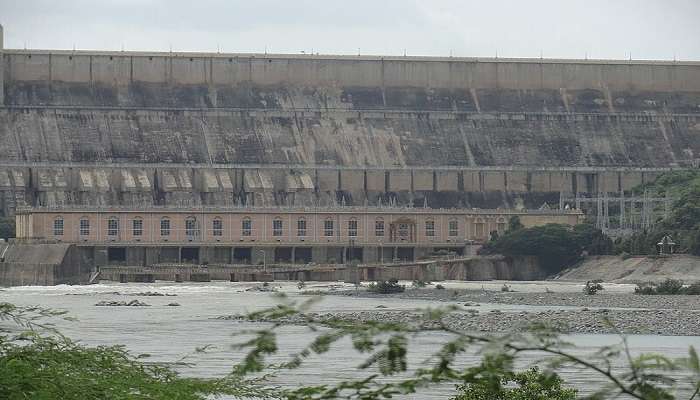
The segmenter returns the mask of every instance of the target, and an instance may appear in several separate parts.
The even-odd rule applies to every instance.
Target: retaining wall
[[[89,280],[89,275],[92,267],[91,263],[84,259],[80,251],[74,245],[59,243],[25,243],[18,241],[11,241],[6,252],[4,252],[4,258],[0,263],[0,286],[46,285],[69,284],[86,284]]]

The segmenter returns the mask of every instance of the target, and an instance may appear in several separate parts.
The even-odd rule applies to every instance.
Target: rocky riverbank
[[[700,335],[699,313],[680,310],[672,311],[636,310],[591,310],[579,311],[551,310],[535,312],[503,312],[496,310],[485,312],[474,310],[460,311],[444,316],[443,321],[448,328],[466,332],[505,333],[523,330],[536,323],[544,323],[563,333],[599,333],[650,334],[692,336]],[[422,322],[422,314],[418,312],[392,311],[373,311],[320,313],[310,313],[304,317],[298,316],[286,317],[280,321],[291,324],[305,324],[308,318],[316,323],[323,323],[331,319],[338,319],[356,322],[376,321],[408,324],[417,328],[431,329],[435,327],[435,322]],[[242,316],[228,316],[221,319],[243,320]]]
[[[595,295],[586,295],[582,292],[576,293],[508,292],[484,291],[422,288],[423,289],[408,289],[402,293],[388,295],[372,293],[365,291],[355,291],[329,292],[333,294],[378,298],[390,296],[396,298],[432,300],[459,303],[482,303],[516,305],[558,307],[556,306],[590,308],[631,308],[661,310],[677,310],[700,311],[700,296],[688,295],[639,295],[631,293],[608,293],[604,290]]]
[[[441,301],[446,305],[456,306],[457,310],[444,318],[443,322],[450,328],[467,332],[502,333],[521,330],[535,323],[543,323],[553,327],[562,333],[583,333],[598,334],[602,333],[647,334],[691,336],[700,335],[700,296],[647,296],[628,293],[607,293],[603,290],[595,295],[571,292],[554,293],[550,292],[506,292],[475,290],[422,288],[408,289],[404,293],[390,294],[380,294],[359,290],[330,292],[326,294],[354,297]],[[314,321],[321,323],[334,318],[358,322],[375,321],[404,323],[421,328],[435,328],[435,323],[422,321],[420,312],[393,311],[381,306],[375,310],[344,312],[313,313],[306,315]],[[307,321],[298,315],[282,320],[291,324],[302,324]],[[231,316],[224,319],[243,319],[239,316]],[[511,309],[513,305],[524,306]],[[500,309],[497,305],[508,305]]]

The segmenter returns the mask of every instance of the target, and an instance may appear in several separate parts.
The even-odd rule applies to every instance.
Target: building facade
[[[341,262],[351,259],[369,263],[396,259],[413,260],[442,249],[464,255],[486,241],[492,231],[504,233],[511,217],[518,216],[525,227],[549,223],[576,224],[583,215],[575,210],[510,210],[336,207],[332,208],[209,208],[191,209],[157,208],[138,210],[108,209],[33,208],[18,211],[16,217],[17,239],[39,239],[73,243],[84,248],[93,248],[95,252],[106,251],[105,263],[145,264],[185,262],[204,263],[257,263],[261,257],[270,262],[328,263]]]

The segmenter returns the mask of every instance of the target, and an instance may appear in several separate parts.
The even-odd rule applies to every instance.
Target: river
[[[19,287],[0,289],[0,302],[9,302],[18,305],[36,305],[68,311],[77,321],[57,321],[58,328],[66,335],[87,345],[105,345],[124,344],[133,354],[149,353],[152,361],[173,362],[183,359],[192,365],[176,367],[185,375],[202,377],[221,376],[230,371],[232,365],[242,357],[242,352],[232,349],[231,345],[240,341],[241,337],[233,337],[234,332],[258,326],[254,323],[217,319],[218,316],[244,313],[275,305],[277,300],[269,293],[245,290],[258,285],[253,283],[212,282],[208,283],[158,283],[153,284],[107,283],[85,286]],[[281,386],[328,383],[361,376],[355,368],[364,358],[343,346],[335,346],[326,355],[311,357],[303,367],[272,379]],[[445,302],[390,298],[365,298],[341,296],[325,296],[314,306],[313,311],[371,311],[382,305],[388,310],[412,310],[420,308],[444,306]],[[661,353],[670,357],[686,356],[689,345],[700,347],[700,337],[633,335],[628,338],[633,353],[648,352]],[[283,328],[280,337],[281,351],[269,361],[280,362],[309,342],[312,335],[306,327],[289,325]],[[447,337],[445,333],[429,332],[416,337],[410,345],[409,361],[414,365],[426,359]],[[620,342],[617,335],[588,334],[584,335],[565,335],[577,347],[576,353],[592,353],[600,347]],[[601,379],[590,371],[563,370],[561,375],[584,394],[601,385]],[[555,285],[558,291],[579,291],[580,285],[547,282],[515,283],[518,290],[540,290]],[[453,385],[442,385],[429,391],[405,397],[411,399],[443,399],[454,393]],[[134,300],[147,302],[151,307],[96,307],[95,303],[104,300]],[[272,284],[293,299],[301,300],[309,298],[300,294],[295,282],[276,283]],[[482,304],[482,309],[499,309],[505,312],[536,309],[532,306]],[[138,297],[126,294],[148,291],[167,293],[177,296]],[[482,287],[481,283],[447,282],[448,287]],[[309,282],[304,290],[327,289],[330,284]],[[458,363],[463,365],[476,361],[476,355],[464,355]],[[605,289],[623,292],[631,290],[629,286],[619,285]],[[496,290],[502,283],[485,283],[487,290]],[[527,355],[522,365],[536,360],[537,355]],[[211,346],[205,353],[195,352],[196,347]],[[172,302],[180,303],[179,307],[166,306]]]

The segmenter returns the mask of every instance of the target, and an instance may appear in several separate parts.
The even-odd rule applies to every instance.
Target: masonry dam
[[[700,163],[700,62],[652,61],[244,54],[160,52],[21,50],[0,48],[0,211],[5,217],[24,207],[92,207],[134,209],[160,207],[298,207],[377,206],[482,209],[537,209],[545,203],[558,209],[561,196],[625,192],[669,169],[697,168]]]

